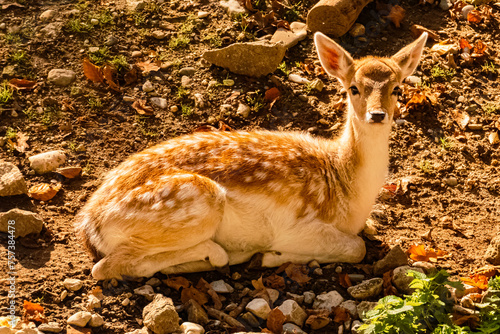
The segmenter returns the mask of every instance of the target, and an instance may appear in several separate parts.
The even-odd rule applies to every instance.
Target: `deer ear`
[[[406,46],[393,56],[392,55],[392,59],[398,64],[401,69],[403,79],[411,75],[415,70],[419,62],[428,37],[428,33],[424,32],[419,38],[410,44]]]
[[[349,53],[342,48],[342,47],[322,33],[316,32],[314,36],[314,41],[320,62],[327,73],[338,78],[344,83],[345,83],[353,64],[353,60]]]

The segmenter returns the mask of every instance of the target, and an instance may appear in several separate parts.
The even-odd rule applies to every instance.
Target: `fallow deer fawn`
[[[98,261],[91,271],[95,279],[121,278],[125,276],[151,276],[156,272],[171,273],[204,271],[248,261],[255,253],[263,253],[262,265],[266,267],[278,266],[286,262],[306,263],[314,259],[321,263],[361,261],[365,254],[365,242],[357,235],[362,229],[387,172],[389,135],[402,79],[413,73],[418,64],[427,39],[425,34],[390,58],[369,57],[354,61],[343,48],[321,33],[316,33],[314,39],[320,61],[327,73],[338,78],[348,93],[348,107],[346,124],[340,137],[334,140],[313,137],[300,132],[200,132],[175,138],[136,154],[111,171],[77,216],[77,230]]]

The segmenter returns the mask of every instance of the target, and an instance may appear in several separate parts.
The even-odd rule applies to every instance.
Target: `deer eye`
[[[352,95],[357,95],[359,94],[359,90],[356,88],[358,87],[352,86],[348,88],[351,90]]]
[[[398,97],[402,95],[402,91],[400,87],[398,86],[396,86],[393,90],[392,95],[398,96]]]

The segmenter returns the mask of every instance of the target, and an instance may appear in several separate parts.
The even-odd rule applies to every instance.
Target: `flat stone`
[[[499,143],[500,141],[500,139],[497,131],[496,131],[489,134],[488,139],[491,145],[495,145]]]
[[[150,278],[148,281],[147,280],[145,284],[148,285],[152,286],[153,288],[157,287],[161,285],[161,280],[155,277]]]
[[[143,322],[145,326],[155,334],[166,334],[178,332],[180,330],[179,321],[180,319],[173,303],[172,299],[159,294],[154,297],[154,300],[143,309]]]
[[[397,245],[390,250],[384,258],[376,262],[374,266],[374,275],[379,276],[383,275],[386,272],[400,266],[407,265],[408,261],[406,253],[403,251],[399,245]]]
[[[43,225],[43,221],[41,217],[36,213],[15,208],[7,212],[0,212],[0,232],[8,233],[9,231],[14,231],[14,237],[16,238],[25,236],[29,234],[37,234],[41,232]],[[12,227],[16,228],[13,230]],[[9,225],[11,227],[9,230]]]
[[[119,42],[118,38],[114,37],[116,36],[111,35],[107,37],[104,43],[107,46],[112,46],[118,44]]]
[[[358,316],[360,319],[365,320],[364,316],[366,313],[367,312],[373,309],[378,303],[376,302],[365,301],[361,301],[357,306],[357,310]]]
[[[5,196],[10,196],[23,194],[27,194],[27,186],[24,177],[18,167],[13,164],[9,162],[4,161],[0,161],[0,197]]]
[[[316,294],[312,291],[306,291],[303,293],[304,299],[304,303],[309,305],[313,303],[316,296]]]
[[[484,256],[485,260],[489,262],[494,265],[500,265],[500,234],[499,234],[493,238],[490,243],[486,251]]]
[[[290,81],[301,84],[307,84],[311,82],[306,78],[300,76],[300,75],[291,73],[293,74],[289,74],[288,79]]]
[[[16,74],[15,66],[11,65],[8,65],[4,67],[2,71],[2,77],[7,78],[14,77]]]
[[[229,69],[231,72],[254,77],[261,77],[273,72],[281,62],[285,54],[286,47],[280,43],[271,43],[268,41],[256,41],[258,42],[240,43],[236,43],[222,49],[205,51],[203,58],[215,65]]]
[[[344,300],[344,299],[338,292],[333,290],[327,293],[323,293],[319,295],[317,295],[313,304],[313,309],[325,309],[331,312],[334,308],[339,306]]]
[[[155,293],[152,286],[148,285],[144,285],[144,286],[134,289],[134,293],[137,295],[144,296],[147,300],[152,301],[155,297]]]
[[[357,285],[349,287],[347,291],[351,296],[357,299],[368,299],[377,296],[382,292],[383,282],[383,278],[372,278],[374,279],[367,280]]]
[[[303,331],[300,327],[292,323],[286,323],[283,325],[283,329],[282,334],[307,334],[307,332]]]
[[[448,186],[453,187],[457,186],[458,182],[458,181],[456,177],[447,177],[449,178],[445,178],[444,181]]]
[[[190,322],[183,322],[180,327],[184,334],[204,334],[205,332],[204,328],[198,324]]]
[[[61,22],[51,22],[41,29],[40,30],[41,33],[47,38],[52,39],[56,39],[61,32],[62,31],[63,23]]]
[[[413,268],[409,266],[401,266],[394,269],[392,281],[396,288],[402,293],[407,294],[411,294],[416,290],[409,287],[410,284],[413,280],[415,278],[407,275],[409,270],[412,270],[424,273],[424,270],[419,268]]]
[[[162,40],[166,38],[167,37],[167,33],[161,30],[154,30],[151,34],[153,38],[154,38],[158,40]]]
[[[239,103],[237,110],[237,114],[242,117],[244,118],[248,118],[250,114],[251,110],[251,108],[247,105],[243,103]]]
[[[353,37],[357,37],[365,34],[365,30],[366,30],[364,25],[360,23],[355,23],[351,28],[349,31],[349,35],[350,35]]]
[[[143,53],[141,52],[143,51],[139,51],[135,50],[137,51],[132,51],[131,56],[135,58],[140,57],[141,57]]]
[[[210,285],[215,292],[220,293],[230,293],[234,292],[234,288],[223,280],[217,280],[219,281],[214,281],[210,283]]]
[[[181,77],[181,86],[183,87],[187,87],[191,86],[191,82],[192,82],[191,78],[188,76],[185,75]]]
[[[71,84],[76,78],[76,74],[74,71],[65,69],[53,69],[49,72],[48,77],[48,81],[55,85],[60,86],[67,86]]]
[[[196,69],[193,67],[185,67],[179,70],[179,75],[184,75],[191,76],[195,74],[196,73]]]
[[[220,6],[224,8],[225,8],[229,15],[234,17],[240,15],[247,13],[247,10],[242,6],[238,0],[224,0],[220,1]]]
[[[352,300],[347,300],[343,302],[338,306],[347,309],[349,313],[353,319],[357,317],[357,307],[358,303],[356,301]]]
[[[293,300],[286,300],[277,308],[284,314],[286,318],[285,322],[291,322],[297,325],[302,327],[307,317],[307,313],[303,310],[297,302]]]
[[[260,323],[260,322],[255,316],[255,315],[250,312],[245,312],[245,313],[241,315],[241,317],[246,323],[252,327],[259,327]]]
[[[201,19],[208,17],[210,14],[209,12],[205,11],[200,11],[197,13],[197,17]]]
[[[79,311],[71,316],[67,321],[68,324],[80,327],[85,327],[90,320],[92,316],[93,315],[89,312],[85,311]]]
[[[167,102],[168,101],[164,98],[156,97],[152,97],[150,100],[150,101],[152,105],[157,107],[161,109],[166,109],[168,105]]]
[[[421,261],[417,261],[412,264],[413,267],[422,269],[426,274],[431,274],[437,271],[437,270],[435,265],[429,262]]]
[[[275,32],[271,38],[270,43],[283,43],[287,49],[292,47],[296,45],[300,41],[304,40],[307,36],[307,32],[305,29],[294,32],[290,30],[283,28],[278,28]]]
[[[155,89],[154,88],[152,84],[148,79],[143,85],[142,88],[144,92],[149,93],[147,92],[151,92]]]
[[[35,172],[39,174],[43,174],[49,172],[54,171],[60,166],[66,162],[66,155],[64,151],[58,150],[50,151],[42,153],[29,157],[30,166]]]
[[[267,319],[268,316],[271,311],[271,309],[268,303],[265,299],[261,298],[256,298],[254,299],[248,303],[245,309],[255,315],[263,319]]]
[[[64,287],[68,290],[72,291],[76,291],[80,290],[83,286],[83,282],[79,279],[76,279],[66,278],[63,282]]]
[[[40,324],[37,328],[38,330],[43,332],[58,333],[62,331],[63,329],[63,327],[56,322],[47,322],[49,323],[44,323]]]

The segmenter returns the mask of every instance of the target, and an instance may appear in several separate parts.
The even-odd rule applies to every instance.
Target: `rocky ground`
[[[281,324],[288,333],[332,333],[355,332],[360,313],[386,293],[407,293],[406,264],[428,271],[437,266],[457,277],[466,277],[485,264],[499,265],[499,117],[498,52],[499,24],[498,3],[475,0],[475,6],[444,1],[382,1],[368,4],[359,16],[354,30],[337,40],[356,57],[367,55],[389,56],[410,42],[423,27],[436,34],[428,42],[420,67],[403,87],[400,118],[395,121],[391,138],[389,176],[363,234],[369,251],[362,264],[297,265],[263,270],[253,263],[232,267],[229,274],[214,272],[173,277],[158,274],[150,280],[97,282],[90,277],[91,261],[73,232],[72,223],[75,214],[99,184],[104,174],[131,154],[159,142],[198,129],[238,130],[243,129],[299,130],[325,137],[337,136],[342,121],[346,94],[335,79],[327,77],[318,65],[311,34],[301,24],[316,1],[245,1],[246,8],[235,1],[152,1],[128,3],[120,1],[58,1],[0,0],[0,160],[0,220],[2,249],[0,303],[3,315],[9,313],[10,289],[15,289],[15,313],[44,332],[89,333],[140,333],[144,325],[157,333],[168,330],[201,333],[201,328],[177,328],[177,323],[198,323],[208,333],[255,331],[281,332]],[[286,48],[273,46],[250,66],[245,57],[256,48],[247,42],[286,38]],[[220,55],[206,52],[245,42],[234,52],[242,55],[223,65]],[[9,279],[8,245],[15,245],[15,281]],[[426,247],[420,258],[409,259],[407,252],[413,244]],[[8,227],[11,220],[16,220],[15,239],[11,238]],[[260,78],[252,77],[248,70],[270,73]],[[279,28],[290,32],[271,37]],[[429,249],[442,250],[433,258]],[[16,333],[36,333],[27,329]]]

